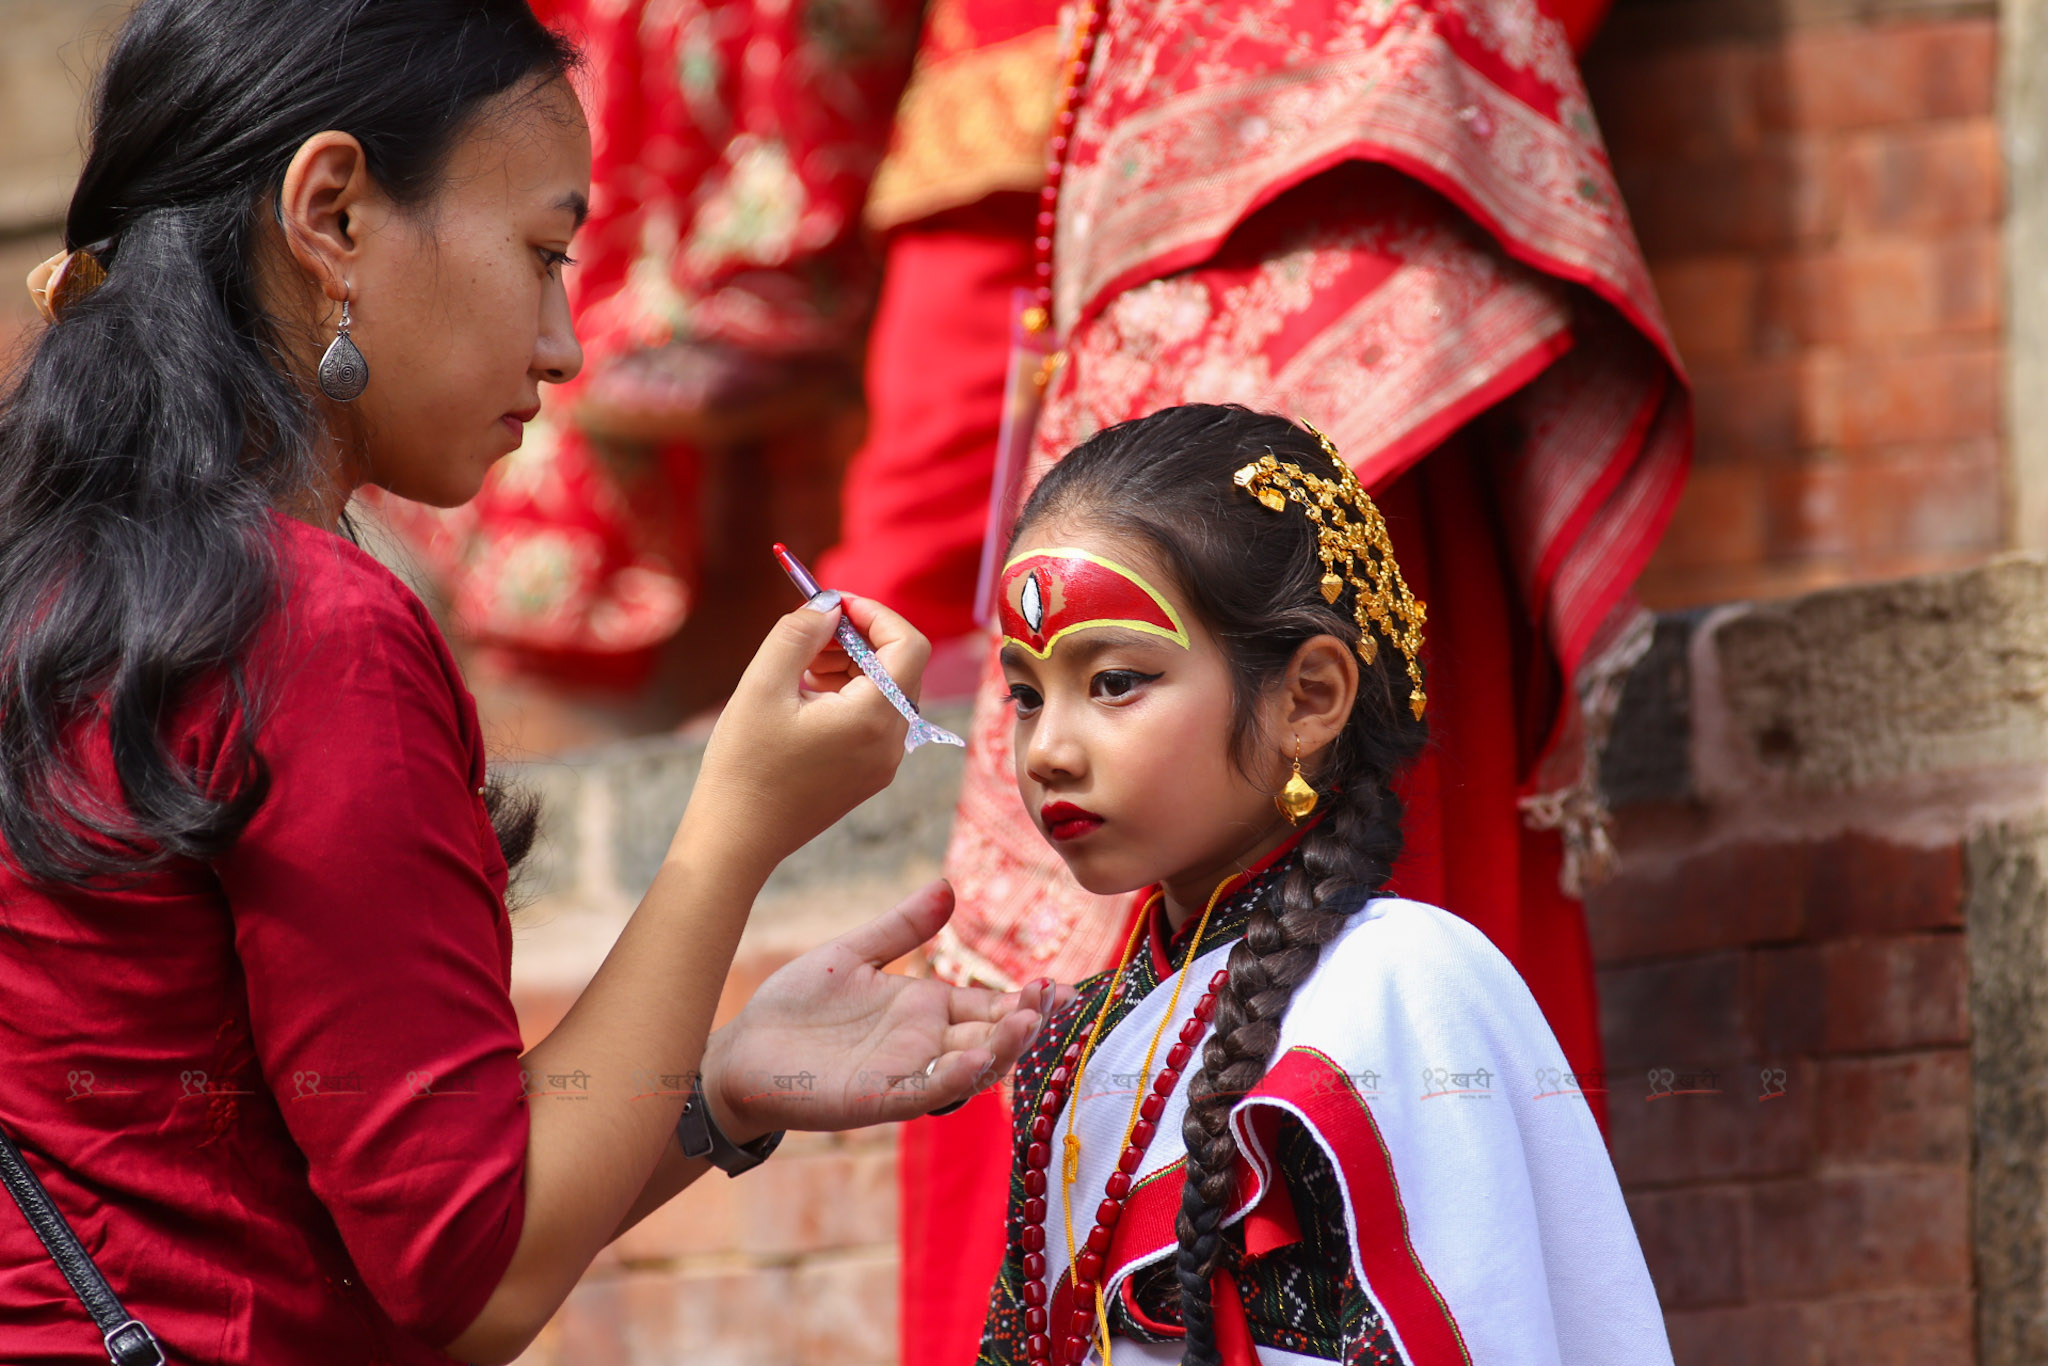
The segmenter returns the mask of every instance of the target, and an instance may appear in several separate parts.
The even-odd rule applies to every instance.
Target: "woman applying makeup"
[[[560,278],[588,197],[589,135],[566,75],[575,57],[513,0],[144,0],[127,22],[102,75],[64,253],[32,280],[49,318],[0,401],[0,1051],[0,1125],[130,1314],[179,1362],[507,1361],[520,1353],[606,1243],[715,1164],[742,1171],[787,1127],[836,1128],[909,1116],[965,1096],[988,1069],[1008,1067],[1036,1023],[1038,998],[952,990],[878,971],[942,925],[951,901],[941,888],[791,966],[716,1036],[709,1023],[749,906],[774,864],[890,780],[905,723],[829,642],[844,611],[913,692],[927,647],[897,616],[825,594],[777,623],[726,711],[667,859],[613,952],[560,1026],[524,1049],[510,1001],[505,883],[533,836],[532,810],[488,777],[475,709],[437,629],[415,597],[347,538],[344,506],[363,485],[444,507],[465,501],[580,357]],[[155,1359],[141,1333],[99,1334],[27,1222],[0,1206],[0,1358],[15,1363]],[[749,1083],[800,1069],[819,1078],[809,1093]],[[925,1079],[872,1095],[872,1074]]]

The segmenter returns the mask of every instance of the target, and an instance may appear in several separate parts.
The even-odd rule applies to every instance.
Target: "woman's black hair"
[[[1286,737],[1259,734],[1255,706],[1279,682],[1302,643],[1326,634],[1353,646],[1359,640],[1348,587],[1333,605],[1319,591],[1323,570],[1310,520],[1292,502],[1276,513],[1232,482],[1234,471],[1268,452],[1327,478],[1331,462],[1315,437],[1290,421],[1232,405],[1185,405],[1105,429],[1064,457],[1038,486],[1017,520],[1018,530],[1055,517],[1138,539],[1157,553],[1194,613],[1221,645],[1231,668],[1236,708],[1235,759],[1246,772],[1256,756],[1284,753]],[[1292,867],[1251,918],[1245,936],[1233,949],[1200,1069],[1188,1082],[1186,1183],[1178,1223],[1178,1281],[1186,1336],[1183,1361],[1193,1366],[1217,1364],[1210,1284],[1222,1256],[1221,1219],[1232,1201],[1237,1146],[1227,1122],[1230,1109],[1266,1074],[1292,994],[1314,969],[1320,952],[1367,897],[1383,888],[1402,847],[1401,805],[1392,787],[1396,776],[1426,745],[1426,726],[1410,709],[1405,659],[1391,640],[1380,640],[1375,664],[1363,666],[1353,713],[1312,774],[1322,818],[1303,835]]]
[[[64,225],[67,248],[99,243],[108,278],[36,338],[0,411],[0,847],[25,877],[62,885],[143,873],[175,858],[210,859],[230,847],[261,804],[267,786],[254,723],[261,704],[243,676],[242,656],[283,592],[268,510],[304,505],[324,478],[327,443],[310,391],[287,370],[285,338],[258,301],[258,255],[275,224],[282,177],[300,144],[323,129],[353,134],[378,185],[402,205],[426,207],[440,187],[450,154],[486,102],[569,71],[575,51],[537,22],[524,0],[142,0],[124,25],[95,87],[90,149]],[[198,772],[171,750],[163,730],[173,710],[218,678],[237,740],[220,768]],[[510,862],[533,841],[534,805],[493,784],[492,815]],[[84,765],[80,728],[104,727],[119,794],[96,792]]]

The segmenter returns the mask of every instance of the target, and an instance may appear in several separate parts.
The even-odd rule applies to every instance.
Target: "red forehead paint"
[[[1178,615],[1162,595],[1133,570],[1083,550],[1060,548],[1029,552],[1010,561],[1003,570],[998,613],[1003,639],[1022,646],[1040,659],[1047,658],[1060,638],[1076,630],[1113,627],[1157,635],[1188,649],[1190,639]]]

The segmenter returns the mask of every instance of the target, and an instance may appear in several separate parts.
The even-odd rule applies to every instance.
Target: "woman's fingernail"
[[[842,601],[841,594],[835,590],[820,590],[804,603],[806,609],[821,613],[829,613],[839,609]]]

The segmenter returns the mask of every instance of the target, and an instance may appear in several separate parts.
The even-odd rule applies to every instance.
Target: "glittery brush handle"
[[[924,719],[880,662],[871,646],[853,625],[842,617],[836,632],[837,639],[848,655],[911,725],[905,739],[905,752],[912,752],[924,744],[933,742],[964,747],[965,741],[955,734]]]
[[[879,660],[870,644],[843,615],[834,634],[846,653],[910,724],[905,743],[905,752],[912,752],[924,744],[933,742],[965,747],[963,738],[925,720]],[[808,598],[819,592],[819,586],[808,570],[784,545],[777,543],[773,548],[776,558],[799,591]]]

